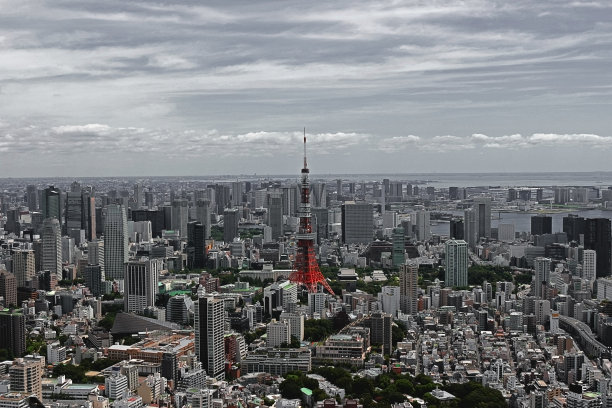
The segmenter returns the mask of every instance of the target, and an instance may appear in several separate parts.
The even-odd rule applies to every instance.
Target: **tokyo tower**
[[[304,285],[310,293],[314,293],[318,292],[318,284],[321,284],[330,294],[335,295],[333,291],[324,277],[321,272],[315,257],[314,246],[315,235],[312,231],[310,197],[309,170],[307,166],[306,151],[306,134],[304,128],[304,166],[301,172],[301,197],[299,211],[299,230],[297,235],[298,247],[294,269],[288,279],[295,283]]]

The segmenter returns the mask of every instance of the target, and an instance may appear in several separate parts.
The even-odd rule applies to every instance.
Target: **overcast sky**
[[[512,171],[573,171],[612,170],[612,1],[474,0],[452,1],[270,1],[234,0],[181,2],[0,0],[0,176],[192,175],[297,173],[301,165],[301,128],[306,126],[309,137],[309,162],[313,173],[382,173]]]

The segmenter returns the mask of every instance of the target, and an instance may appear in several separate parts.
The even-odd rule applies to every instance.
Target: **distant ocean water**
[[[349,175],[322,175],[312,174],[313,178],[335,179],[340,178],[349,181],[364,181],[381,180],[385,178],[396,181],[415,182],[440,188],[446,188],[451,186],[462,187],[490,186],[509,187],[564,186],[592,186],[603,187],[612,186],[612,172],[526,172],[524,173],[433,173],[411,174],[371,174]]]

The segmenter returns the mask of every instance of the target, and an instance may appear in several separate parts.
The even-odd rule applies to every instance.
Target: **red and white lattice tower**
[[[310,293],[317,293],[319,283],[330,293],[334,295],[333,291],[324,277],[321,272],[315,256],[314,247],[315,234],[312,230],[311,216],[310,197],[309,170],[307,166],[306,151],[306,135],[304,129],[304,166],[301,172],[301,188],[299,214],[300,221],[298,234],[296,235],[298,249],[293,271],[289,277],[289,280],[295,283],[304,285]]]

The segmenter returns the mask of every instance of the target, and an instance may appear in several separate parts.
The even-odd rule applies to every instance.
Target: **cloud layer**
[[[583,170],[606,169],[609,163],[598,155],[598,149],[610,145],[608,117],[612,92],[612,2],[470,0],[323,2],[245,0],[198,2],[94,1],[0,2],[0,154],[42,154],[26,168],[10,157],[0,158],[0,172],[12,176],[44,174],[50,164],[62,176],[82,172],[134,174],[161,169],[144,160],[165,155],[174,159],[172,171],[189,175],[195,172],[235,173],[245,164],[270,173],[292,172],[293,157],[266,161],[267,170],[257,159],[299,152],[299,129],[305,124],[313,135],[312,152],[330,156],[326,171],[349,172],[354,166],[366,172],[409,170],[400,163],[390,164],[384,155],[418,150],[423,155],[412,160],[420,171],[450,170],[448,156],[461,153],[466,170],[496,169],[500,150],[549,151],[546,166],[562,171],[564,147],[575,146],[578,159],[589,166]],[[522,153],[515,162],[519,168],[537,170],[530,155]],[[474,160],[483,149],[495,158],[488,164]],[[82,155],[95,153],[101,162],[93,169]],[[432,161],[433,153],[444,157]],[[66,161],[76,166],[62,168]]]

